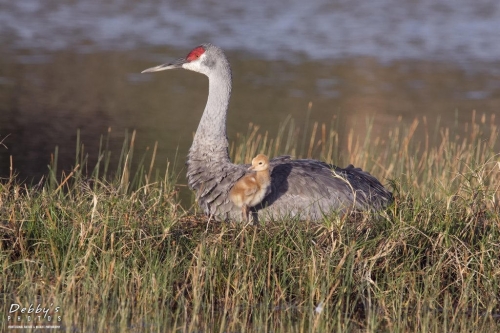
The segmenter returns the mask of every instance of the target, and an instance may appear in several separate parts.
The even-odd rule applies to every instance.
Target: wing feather
[[[321,218],[323,214],[332,211],[338,211],[380,209],[388,205],[392,200],[392,194],[374,177],[367,172],[350,165],[345,168],[336,167],[317,160],[302,159],[294,160],[289,156],[280,156],[270,160],[271,185],[266,196],[261,204],[255,207],[260,217],[269,214],[276,217],[300,215],[306,217],[316,219]],[[236,165],[229,162],[212,162],[189,160],[188,165],[188,185],[197,192],[197,201],[207,215],[215,215],[223,219],[231,218],[236,219],[241,219],[241,210],[229,200],[229,192],[236,182],[247,173],[248,165]],[[249,191],[246,195],[252,195],[255,191]]]

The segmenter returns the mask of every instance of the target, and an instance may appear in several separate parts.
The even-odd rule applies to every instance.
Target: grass
[[[297,127],[290,118],[282,125],[274,139],[251,124],[248,134],[239,136],[230,149],[235,162],[247,162],[260,151],[272,156],[288,153],[300,157],[319,157],[342,165],[350,163],[368,170],[380,179],[390,179],[396,202],[384,212],[353,217],[328,216],[322,221],[272,221],[258,227],[232,223],[208,223],[206,218],[179,205],[173,173],[169,166],[160,169],[154,164],[156,147],[139,158],[138,167],[133,167],[135,133],[126,139],[117,168],[112,173],[105,137],[96,167],[89,167],[82,146],[78,141],[74,169],[68,173],[58,173],[55,153],[49,175],[43,183],[33,186],[18,183],[14,175],[0,183],[0,262],[3,268],[0,283],[0,328],[3,332],[11,325],[59,325],[61,331],[82,332],[163,331],[202,332],[491,332],[500,329],[500,211],[499,207],[500,165],[495,119],[483,116],[459,130],[436,127],[430,131],[424,118],[407,126],[400,122],[383,137],[373,137],[369,120],[366,137],[359,138],[351,131],[347,138],[347,152],[342,156],[338,150],[339,136],[335,125],[312,124],[310,129]],[[12,303],[28,308],[40,306],[48,309],[46,318],[19,312],[10,314]]]

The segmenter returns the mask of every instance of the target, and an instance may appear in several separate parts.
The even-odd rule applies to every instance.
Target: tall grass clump
[[[329,125],[313,123],[300,129],[291,118],[284,122],[275,136],[261,133],[254,124],[230,146],[232,158],[239,163],[247,162],[259,152],[274,156],[282,154],[323,159],[338,165],[352,164],[364,168],[389,185],[395,196],[395,202],[383,212],[359,214],[355,216],[327,216],[321,221],[300,221],[286,219],[253,226],[234,223],[217,223],[183,209],[179,204],[172,169],[155,165],[155,149],[146,152],[135,165],[134,134],[125,140],[117,168],[111,172],[110,155],[103,138],[97,164],[90,169],[82,144],[78,143],[75,165],[70,172],[62,173],[56,170],[56,153],[47,180],[36,186],[20,185],[14,176],[0,182],[0,259],[3,271],[0,283],[1,330],[17,323],[7,319],[12,304],[45,306],[55,319],[42,319],[39,323],[59,325],[63,331],[246,332],[491,332],[499,330],[500,240],[499,196],[500,172],[495,119],[483,116],[459,130],[440,127],[429,129],[425,117],[407,125],[400,122],[383,137],[373,137],[368,120],[365,138],[351,132],[341,138],[335,123]],[[27,316],[19,311],[15,313],[23,324],[29,324]]]

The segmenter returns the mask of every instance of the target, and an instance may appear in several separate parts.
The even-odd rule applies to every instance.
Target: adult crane
[[[238,165],[231,162],[229,157],[226,130],[226,120],[232,85],[231,69],[227,58],[222,50],[217,46],[207,43],[194,48],[188,55],[173,62],[146,69],[142,73],[154,72],[173,69],[186,69],[206,75],[209,80],[208,99],[188,155],[187,164],[187,177],[189,187],[195,191],[198,204],[207,215],[223,220],[241,220],[241,210],[229,199],[229,193],[234,184],[246,174],[249,165]],[[387,206],[392,200],[392,194],[374,177],[368,173],[351,165],[345,168],[336,167],[317,160],[305,159],[292,159],[288,156],[281,156],[270,160],[271,182],[270,192],[261,203],[253,208],[253,217],[263,221],[271,218],[294,217],[301,219],[321,219],[324,215],[333,212],[347,212],[353,210],[379,210]]]

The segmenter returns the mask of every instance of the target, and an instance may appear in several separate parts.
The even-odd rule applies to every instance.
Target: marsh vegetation
[[[320,221],[276,220],[257,226],[235,223],[208,222],[195,208],[179,204],[177,176],[181,171],[155,161],[156,146],[144,152],[134,150],[135,134],[126,137],[121,152],[109,152],[104,135],[96,165],[90,165],[82,143],[78,141],[73,170],[62,172],[57,170],[57,150],[53,156],[49,174],[38,184],[22,184],[14,174],[0,182],[0,261],[2,265],[0,284],[1,331],[16,322],[6,320],[12,304],[40,304],[52,311],[58,305],[61,330],[75,332],[155,331],[210,332],[492,332],[499,329],[500,261],[500,164],[495,116],[476,115],[460,131],[427,123],[425,118],[416,119],[409,127],[400,122],[382,136],[371,135],[369,118],[362,138],[350,131],[346,152],[338,152],[338,131],[335,124],[312,123],[298,126],[288,118],[273,136],[252,125],[231,144],[231,156],[236,163],[249,162],[259,151],[272,157],[282,154],[318,158],[341,165],[351,163],[369,171],[393,190],[396,202],[384,211],[375,214],[365,213],[354,216],[326,216]],[[116,167],[109,164],[111,153],[121,155]],[[21,323],[27,324],[27,316],[19,312]]]

